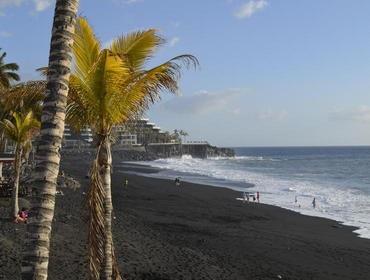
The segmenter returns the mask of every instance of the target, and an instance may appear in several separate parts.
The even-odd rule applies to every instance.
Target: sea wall
[[[150,144],[145,147],[144,146],[130,147],[126,147],[112,146],[112,155],[114,160],[137,161],[148,161],[155,160],[159,158],[163,158],[176,157],[184,155],[190,155],[195,158],[220,157],[234,157],[235,153],[233,149],[229,148],[221,148],[209,145],[210,144],[187,144],[170,143],[166,144]],[[81,159],[86,160],[92,160],[94,157],[96,152],[94,148],[88,148],[86,147],[81,149],[71,149],[65,148],[62,150],[62,154],[78,154]]]
[[[147,151],[156,155],[161,158],[165,158],[184,155],[190,155],[196,158],[219,157],[234,157],[235,153],[233,149],[229,148],[221,148],[209,145],[210,144],[187,144],[170,143],[166,144],[149,144],[147,147]]]

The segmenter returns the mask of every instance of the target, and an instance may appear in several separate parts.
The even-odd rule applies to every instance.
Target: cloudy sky
[[[181,83],[181,92],[179,97],[167,95],[148,112],[148,116],[165,130],[182,129],[187,130],[194,140],[207,139],[213,144],[229,146],[281,146],[304,145],[370,145],[370,0],[328,0],[324,1],[300,0],[128,0],[81,0],[80,14],[88,18],[102,42],[106,44],[118,35],[139,29],[155,27],[167,38],[167,45],[161,49],[152,63],[158,63],[179,54],[188,53],[196,55],[202,66],[196,71],[185,71]],[[8,52],[8,61],[18,62],[21,67],[21,76],[25,80],[38,78],[34,69],[47,64],[47,59],[54,2],[50,0],[0,0],[0,47]]]

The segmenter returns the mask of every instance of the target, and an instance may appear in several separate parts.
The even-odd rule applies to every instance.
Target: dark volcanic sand
[[[122,174],[117,166],[113,173],[114,221],[114,240],[121,272],[128,279],[295,279],[299,280],[312,279],[344,279],[370,279],[370,240],[360,238],[351,232],[352,228],[339,225],[336,221],[302,215],[276,207],[260,204],[244,204],[234,198],[240,195],[230,190],[186,183],[177,189],[172,181]],[[87,180],[83,178],[87,169],[87,164],[76,159],[63,159],[63,170],[77,178],[81,178],[82,188],[76,191],[64,190],[65,196],[58,196],[52,239],[49,279],[55,280],[76,279],[86,279],[86,227],[80,215],[84,213],[83,206]],[[0,219],[0,279],[18,279],[19,243],[23,235],[24,225],[17,225],[17,234],[13,236],[14,226]],[[123,181],[126,175],[129,179],[129,188],[123,189]],[[5,210],[0,208],[2,215]]]

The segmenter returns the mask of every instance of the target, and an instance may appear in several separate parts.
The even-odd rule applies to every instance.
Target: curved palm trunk
[[[19,211],[18,196],[20,174],[21,170],[22,152],[22,148],[20,144],[17,144],[16,149],[14,167],[14,184],[12,194],[11,211],[10,215],[11,219],[15,220]]]
[[[98,161],[100,169],[100,174],[102,179],[103,187],[105,192],[104,203],[104,219],[105,233],[104,252],[103,271],[102,269],[101,280],[111,280],[113,273],[113,261],[112,234],[112,209],[113,211],[111,192],[111,170],[112,164],[111,145],[109,139],[105,139],[102,144],[98,156]]]
[[[96,158],[92,167],[91,176],[91,184],[88,197],[90,213],[89,224],[89,243],[90,279],[95,280],[118,280],[122,279],[119,272],[114,253],[112,234],[112,212],[113,208],[112,204],[111,187],[111,177],[112,165],[111,144],[108,136],[102,136],[99,140]]]
[[[52,222],[54,213],[56,184],[59,169],[60,157],[60,151],[64,128],[65,113],[72,56],[72,52],[71,47],[73,43],[73,36],[78,4],[79,0],[57,0],[56,3],[53,26],[49,59],[49,71],[47,79],[47,83],[46,96],[44,100],[41,121],[41,138],[38,144],[36,154],[36,166],[34,174],[35,181],[33,190],[35,194],[32,198],[30,215],[23,253],[22,266],[22,280],[45,280],[48,276],[48,270],[50,239]]]

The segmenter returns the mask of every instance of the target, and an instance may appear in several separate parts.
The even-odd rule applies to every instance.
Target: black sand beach
[[[126,279],[274,279],[321,280],[336,279],[370,279],[370,240],[359,238],[352,232],[353,228],[343,226],[332,220],[306,216],[276,207],[262,204],[245,204],[234,199],[240,194],[227,189],[204,186],[184,182],[180,188],[174,186],[172,181],[163,180],[120,173],[120,168],[115,167],[113,176],[114,220],[114,241],[121,271]],[[84,177],[87,170],[87,164],[70,156],[63,159],[63,170],[82,182],[82,188],[75,190],[63,189],[64,196],[58,196],[52,238],[49,279],[55,280],[74,279],[87,279],[86,248],[86,227],[84,221],[84,203],[87,181]],[[0,279],[19,279],[19,255],[20,243],[23,237],[24,225],[9,224],[4,217],[7,213],[5,208],[0,208],[2,218],[0,222]],[[123,188],[123,181],[126,176],[130,182],[128,188]],[[132,165],[130,171],[140,167]]]

